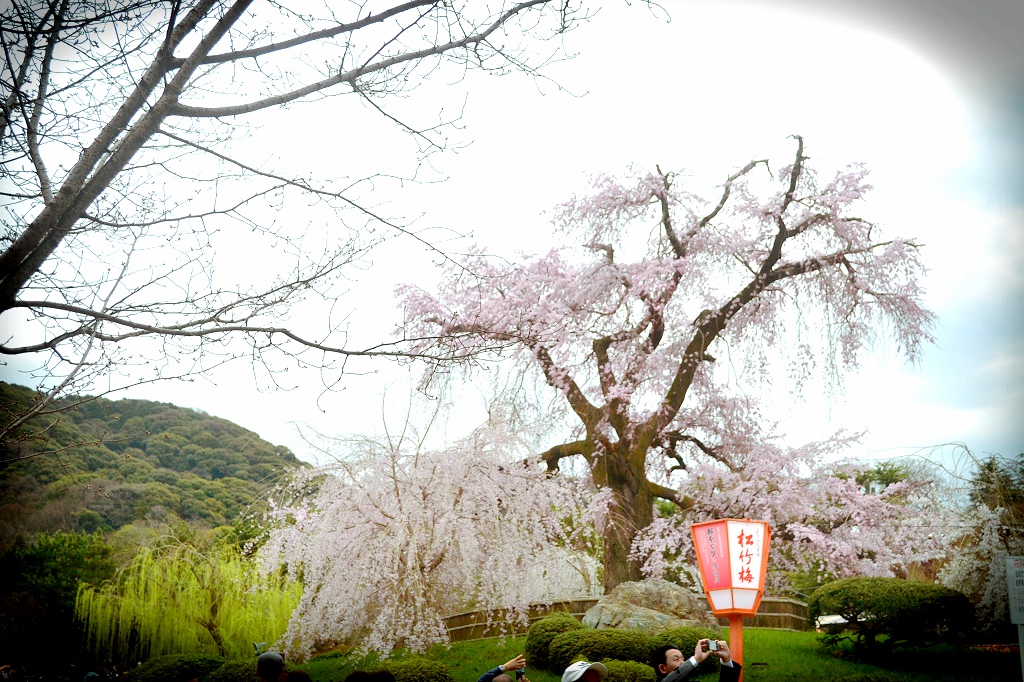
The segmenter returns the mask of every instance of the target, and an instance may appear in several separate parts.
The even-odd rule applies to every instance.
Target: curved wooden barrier
[[[451,641],[464,641],[502,636],[518,636],[526,633],[528,625],[517,621],[509,622],[507,614],[501,611],[492,612],[470,611],[448,616],[444,619]],[[744,618],[744,627],[758,627],[794,630],[807,630],[807,604],[793,599],[764,597],[757,614],[751,618]],[[566,612],[581,620],[585,612],[598,602],[596,596],[555,601],[549,604],[531,604],[527,617],[529,624],[554,612]],[[728,618],[718,618],[720,625],[728,626]],[[706,598],[700,597],[706,604]]]

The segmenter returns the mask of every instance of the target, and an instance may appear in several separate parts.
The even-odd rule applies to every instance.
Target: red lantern
[[[733,659],[742,665],[742,618],[756,614],[763,594],[769,548],[770,530],[767,522],[744,519],[723,519],[690,525],[708,605],[716,616],[728,616],[730,623],[730,647]]]

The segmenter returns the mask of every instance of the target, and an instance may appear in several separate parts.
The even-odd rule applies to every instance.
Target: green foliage
[[[980,462],[971,480],[970,499],[975,504],[984,504],[991,509],[1001,507],[1007,510],[1010,524],[1016,526],[1024,525],[1024,452],[1015,459],[999,458],[993,455]]]
[[[382,669],[392,673],[395,677],[397,682],[456,682],[453,675],[445,664],[429,658],[421,657],[415,657],[396,660],[388,660],[382,665]]]
[[[856,481],[867,493],[876,494],[881,492],[891,485],[908,479],[908,472],[905,466],[895,462],[883,461],[876,463],[874,467],[857,475]]]
[[[536,622],[528,632],[526,649],[530,666],[547,668],[559,673],[576,659],[592,661],[628,661],[643,665],[652,670],[651,659],[655,648],[672,643],[688,656],[692,654],[698,640],[704,638],[721,638],[721,630],[714,628],[675,628],[652,635],[648,633],[628,630],[585,628],[573,619],[574,627],[562,617],[551,616]],[[535,659],[543,641],[549,641],[545,667],[541,665]],[[710,659],[701,667],[700,674],[717,669],[716,661]],[[556,632],[559,626],[569,628],[561,632]]]
[[[28,592],[54,606],[69,610],[73,607],[76,593],[80,582],[99,582],[110,577],[114,569],[109,560],[110,550],[100,535],[89,535],[58,532],[53,534],[39,534],[32,543],[19,542],[5,554],[0,562],[0,569],[6,588]]]
[[[844,639],[853,639],[855,655],[873,655],[900,645],[956,641],[972,628],[973,622],[973,606],[962,593],[935,584],[891,578],[849,578],[828,583],[816,591],[809,603],[809,619],[812,623],[821,615],[838,614],[849,622],[849,633],[837,632],[826,635],[822,640],[827,649],[839,647]]]
[[[985,682],[1020,679],[1020,659],[1018,655],[952,647],[941,645],[911,652],[907,656],[902,649],[882,669],[877,665],[837,658],[820,649],[817,633],[745,627],[744,636],[746,679],[756,682],[849,682],[849,678],[859,675],[872,675],[877,682]],[[439,646],[431,650],[430,656],[448,666],[457,682],[475,682],[481,673],[523,651],[525,636],[452,642],[450,647]],[[303,666],[318,682],[341,681],[353,670],[372,670],[380,664],[346,656],[323,658],[316,656]],[[528,666],[527,677],[533,682],[560,682],[560,674]],[[710,682],[717,681],[717,676],[698,678]]]
[[[234,520],[269,487],[290,470],[303,466],[287,448],[275,446],[231,422],[170,404],[138,400],[113,401],[78,397],[63,400],[58,407],[86,401],[55,415],[35,417],[20,429],[11,441],[0,443],[0,460],[18,459],[0,468],[0,506],[18,504],[18,522],[0,530],[0,550],[10,546],[15,536],[39,530],[109,531],[149,517],[155,509],[211,528]],[[35,394],[29,388],[0,382],[0,415],[18,414],[30,405]],[[60,451],[59,459],[50,453]]]
[[[558,635],[566,631],[581,629],[585,627],[573,616],[566,613],[556,613],[540,619],[531,624],[527,634],[524,653],[529,666],[544,669],[550,666],[548,655],[550,643]]]
[[[219,668],[206,676],[201,682],[253,682],[257,680],[256,663],[255,657],[251,657],[246,659],[232,660],[225,663]]]
[[[99,588],[84,586],[80,589],[75,606],[76,614],[84,623],[90,645],[98,652],[150,656],[174,653],[214,654],[226,657],[242,657],[250,653],[253,641],[274,641],[282,634],[301,595],[301,586],[279,575],[263,575],[255,564],[241,555],[236,547],[224,545],[205,553],[186,543],[179,543],[152,550],[144,549],[109,583]]]
[[[0,556],[0,660],[34,660],[47,667],[65,663],[79,652],[77,644],[81,639],[81,633],[72,618],[76,594],[82,582],[97,583],[110,578],[115,570],[110,549],[100,536],[58,532],[53,534],[38,534],[31,543],[19,538],[11,548]],[[61,646],[55,647],[53,642],[62,642]]]
[[[219,669],[224,663],[224,659],[218,656],[187,654],[174,654],[153,658],[147,661],[141,666],[126,673],[123,679],[127,682],[187,682],[193,678],[197,678],[205,681],[208,675]]]
[[[554,637],[549,646],[549,667],[556,671],[564,670],[578,655],[589,661],[600,661],[608,659],[649,663],[653,648],[651,637],[645,633],[627,630],[585,628],[564,632]]]
[[[656,675],[654,669],[648,664],[644,664],[632,661],[626,661],[607,659],[600,662],[608,668],[608,673],[602,682],[656,682]]]
[[[707,628],[679,627],[665,630],[652,636],[653,645],[652,649],[667,645],[674,645],[682,652],[691,656],[699,639],[722,639],[722,633],[720,628]]]

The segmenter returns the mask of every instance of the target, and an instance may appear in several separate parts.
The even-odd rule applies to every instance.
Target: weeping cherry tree
[[[583,550],[593,530],[586,517],[586,491],[548,476],[541,466],[526,465],[512,447],[515,436],[503,428],[482,427],[460,442],[433,450],[408,431],[392,436],[341,441],[333,445],[335,464],[297,474],[292,501],[278,505],[269,519],[274,526],[260,551],[270,572],[286,567],[289,575],[304,580],[305,592],[278,646],[294,659],[340,644],[386,655],[398,647],[416,651],[449,640],[443,617],[465,610],[486,610],[497,632],[514,622],[525,624],[530,603],[600,591],[599,564]]]
[[[478,251],[448,266],[436,295],[411,285],[400,289],[407,317],[400,329],[403,338],[423,339],[416,350],[441,358],[430,369],[478,365],[484,358],[509,359],[536,375],[568,410],[574,425],[538,457],[554,472],[568,459],[585,462],[597,487],[606,489],[607,523],[603,525],[605,589],[642,577],[642,562],[630,554],[637,534],[652,523],[655,499],[662,498],[688,508],[694,502],[679,490],[695,463],[713,461],[735,473],[745,460],[762,456],[766,423],[755,416],[749,398],[770,384],[779,400],[795,400],[800,392],[779,387],[791,377],[796,388],[814,378],[826,389],[859,364],[865,349],[887,335],[911,362],[918,357],[934,318],[923,302],[919,243],[889,235],[859,212],[868,189],[866,169],[855,164],[823,179],[809,166],[803,140],[797,136],[792,162],[773,171],[766,160],[754,160],[737,169],[707,195],[684,189],[674,173],[640,173],[625,179],[599,176],[588,196],[574,197],[554,210],[554,223],[565,242],[547,253],[511,262]]]

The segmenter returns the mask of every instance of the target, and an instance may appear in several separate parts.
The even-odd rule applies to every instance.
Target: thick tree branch
[[[831,266],[842,265],[849,267],[848,257],[854,255],[865,253],[893,244],[892,240],[882,242],[878,242],[862,248],[845,250],[823,256],[811,258],[796,262],[783,264],[774,269],[767,277],[765,285],[772,284],[778,281],[811,272],[815,272]],[[916,242],[906,241],[906,245],[915,248],[919,246]]]
[[[6,30],[0,28],[0,45],[3,49],[5,62],[9,71],[15,76],[10,86],[10,91],[0,106],[0,142],[5,137],[11,113],[19,104],[22,97],[22,88],[26,81],[28,71],[35,53],[36,43],[43,28],[48,22],[55,7],[54,3],[49,3],[45,13],[31,30],[25,32],[26,38],[26,43],[20,67],[16,67],[6,36]]]
[[[557,471],[559,468],[559,461],[563,458],[573,456],[584,456],[589,462],[592,461],[593,451],[593,445],[587,440],[579,440],[573,442],[555,446],[540,454],[539,457],[545,464],[548,471]]]
[[[6,310],[28,278],[35,273],[89,206],[155,130],[170,104],[168,94],[174,99],[196,67],[195,62],[218,41],[252,0],[241,0],[227,12],[193,52],[191,66],[182,78],[181,70],[165,91],[164,95],[130,131],[87,185],[86,180],[133,118],[139,113],[166,73],[166,61],[170,53],[214,6],[217,0],[201,0],[174,30],[169,45],[165,45],[147,69],[142,79],[74,165],[57,193],[12,245],[0,255],[0,311]]]
[[[728,178],[723,187],[723,191],[719,201],[715,208],[708,214],[701,218],[687,234],[688,240],[694,236],[717,216],[727,203],[731,193],[732,184],[741,177],[749,172],[755,167],[760,164],[768,164],[768,159],[753,160]]]
[[[770,285],[781,280],[816,271],[845,262],[848,256],[867,252],[889,245],[892,241],[874,243],[863,248],[841,251],[825,256],[809,258],[803,261],[781,265],[767,274],[757,276],[718,310],[714,312],[705,311],[697,320],[695,332],[683,355],[671,385],[661,406],[647,421],[640,431],[646,442],[651,443],[672,421],[680,408],[700,362],[710,359],[707,350],[712,342],[725,329],[726,325],[742,308]],[[916,245],[908,241],[909,246]]]
[[[182,104],[178,104],[170,110],[170,115],[185,117],[224,117],[241,115],[288,103],[343,83],[348,83],[354,86],[358,79],[368,74],[387,69],[399,64],[442,54],[456,49],[480,44],[511,18],[523,10],[549,2],[551,0],[530,0],[516,5],[504,13],[483,31],[448,43],[390,57],[373,64],[369,64],[340,73],[334,76],[285,93],[240,105],[234,105],[219,107],[195,107]]]
[[[683,510],[687,510],[693,507],[695,500],[688,496],[683,496],[680,500],[679,492],[665,486],[649,481],[647,483],[651,494],[655,497],[673,502],[680,506]]]
[[[660,166],[655,167],[662,181],[662,187],[656,191],[656,197],[658,198],[661,209],[661,224],[677,258],[684,258],[686,255],[685,245],[681,242],[675,232],[671,215],[669,203],[670,181],[669,176],[661,171]]]
[[[305,347],[339,355],[352,356],[414,357],[433,360],[445,359],[426,353],[413,353],[406,351],[384,351],[376,349],[402,344],[409,340],[377,344],[362,350],[352,350],[328,345],[306,339],[283,327],[253,326],[243,322],[225,324],[216,316],[169,326],[148,325],[107,313],[69,304],[45,301],[16,301],[13,308],[49,309],[64,311],[134,330],[120,334],[110,334],[93,331],[89,324],[76,331],[61,335],[53,340],[30,346],[18,347],[0,346],[0,354],[14,355],[55,348],[59,340],[86,334],[104,342],[118,342],[131,338],[148,335],[195,338],[233,333],[243,333],[247,335],[281,335]]]
[[[612,343],[612,337],[603,337],[592,341],[592,347],[597,364],[600,384],[603,394],[606,398],[610,396],[616,386],[616,381],[608,353],[608,349]]]
[[[262,56],[319,40],[328,39],[345,33],[349,33],[386,20],[392,17],[418,7],[427,6],[435,6],[440,4],[439,0],[414,0],[389,9],[377,14],[372,14],[360,20],[300,36],[292,39],[255,48],[211,55],[202,60],[203,65],[223,63]],[[184,63],[184,59],[177,58],[170,62],[170,68],[177,68]]]
[[[799,179],[803,169],[803,162],[806,158],[803,154],[803,148],[804,142],[802,136],[791,136],[797,140],[798,146],[794,163],[790,173],[790,183],[781,206],[775,216],[778,229],[771,250],[762,264],[760,271],[761,275],[767,275],[781,258],[783,244],[791,235],[786,225],[784,218],[785,213],[793,201]]]
[[[627,433],[629,420],[626,411],[627,404],[617,390],[618,384],[615,377],[608,351],[613,339],[609,337],[593,340],[592,346],[596,360],[602,393],[606,400],[606,408],[609,422],[619,435],[620,438],[626,437]]]
[[[662,432],[656,440],[655,444],[674,452],[678,443],[689,443],[697,447],[702,452],[709,457],[725,465],[731,470],[735,470],[735,466],[731,459],[722,452],[721,448],[709,446],[698,437],[675,430]],[[676,456],[676,459],[682,463],[680,457]]]
[[[601,411],[588,400],[579,387],[566,370],[556,365],[547,350],[539,344],[532,344],[530,348],[540,364],[546,380],[550,386],[564,393],[571,407],[589,431],[597,424],[601,417]]]
[[[39,125],[46,98],[50,77],[54,49],[58,41],[61,20],[67,9],[67,0],[64,0],[54,18],[55,31],[51,34],[44,50],[36,97],[33,102],[31,115],[27,117],[26,126],[26,138],[29,154],[38,179],[41,193],[45,202],[52,201],[52,191],[49,176],[39,149]]]

